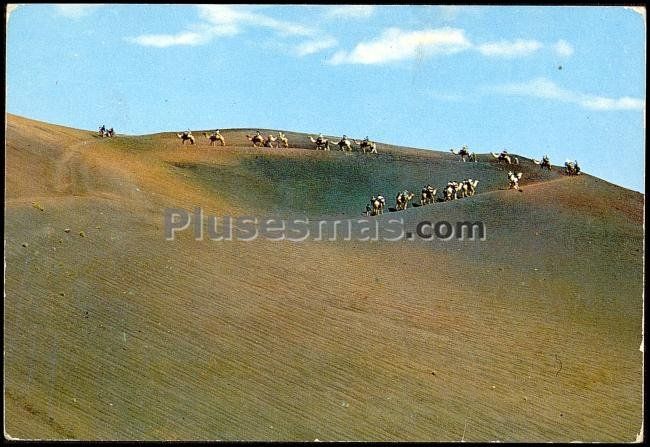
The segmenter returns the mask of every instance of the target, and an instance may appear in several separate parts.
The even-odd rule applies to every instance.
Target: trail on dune
[[[80,148],[86,146],[89,140],[85,140],[67,147],[62,158],[58,160],[55,166],[53,179],[54,191],[58,193],[63,193],[71,195],[81,195],[87,191],[83,176],[79,168],[80,161]]]

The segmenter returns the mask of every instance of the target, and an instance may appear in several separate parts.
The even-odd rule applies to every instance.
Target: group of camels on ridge
[[[277,137],[269,133],[266,137],[259,131],[254,135],[246,135],[247,139],[252,143],[253,147],[279,148],[281,143],[285,149],[289,147],[288,137],[281,131],[277,131]],[[342,152],[352,152],[355,145],[359,152],[377,154],[377,144],[367,137],[360,141],[353,140],[344,135],[339,141],[334,143]],[[452,148],[450,152],[455,155],[459,155],[462,162],[478,162],[477,153],[470,151],[465,144],[458,150]],[[519,159],[515,156],[509,154],[507,150],[503,150],[498,154],[490,151],[491,156],[498,162],[503,162],[508,165],[519,165]],[[309,139],[315,146],[316,150],[329,151],[332,141],[320,134],[315,138],[309,135]],[[210,133],[202,132],[203,136],[209,141],[209,146],[215,146],[218,141],[222,147],[226,145],[225,139],[218,129]],[[576,159],[572,161],[567,159],[564,164],[564,175],[581,175],[581,169]],[[196,140],[190,129],[176,135],[183,145],[188,142],[192,145],[196,144]],[[544,155],[542,160],[532,159],[533,163],[539,165],[541,169],[553,170],[548,156]],[[517,181],[521,178],[521,173],[514,173],[508,177],[511,188],[518,189]],[[99,135],[103,137],[111,137],[115,135],[113,128],[107,129],[103,124],[99,129]]]
[[[247,139],[252,143],[253,147],[260,147],[279,148],[281,143],[285,149],[289,147],[288,137],[282,132],[278,131],[277,137],[272,134],[265,136],[259,131],[254,135],[246,135]],[[367,138],[360,141],[353,140],[344,135],[336,144],[342,152],[352,152],[354,146],[358,147],[359,152],[377,154],[377,144]],[[478,162],[477,153],[470,151],[465,144],[458,150],[452,148],[450,152],[455,155],[459,155],[462,161]],[[519,165],[519,159],[515,156],[509,154],[507,150],[503,150],[498,154],[490,151],[491,156],[498,162],[503,162],[509,165]],[[315,146],[316,150],[329,151],[332,141],[320,134],[315,138],[309,135],[309,139]],[[225,139],[218,129],[210,133],[202,132],[203,136],[208,139],[210,146],[214,146],[218,140],[221,146],[225,146]],[[577,161],[566,160],[564,173],[568,175],[579,175],[581,171]],[[183,145],[187,140],[192,145],[197,142],[189,129],[177,135]],[[543,169],[553,170],[548,156],[544,155],[541,161],[535,159],[531,160]],[[103,136],[105,132],[112,136],[112,128],[109,134],[102,125],[100,132]],[[514,185],[513,181],[509,182]]]
[[[279,148],[281,144],[285,148],[289,148],[289,142],[287,137],[283,132],[278,131],[277,136],[270,134],[264,136],[259,130],[253,135],[246,134],[246,138],[251,142],[253,147],[258,147]],[[344,135],[336,144],[340,150],[346,152],[352,152],[355,145],[358,147],[359,152],[377,154],[377,144],[366,137],[364,140],[358,141],[350,139]],[[209,134],[206,132],[202,132],[203,137],[208,139],[210,146],[214,146],[218,140],[221,146],[225,146],[225,139],[218,129]],[[309,136],[310,141],[315,144],[315,148],[329,151],[331,142],[321,134],[315,139],[311,136]],[[176,135],[184,146],[186,141],[191,145],[195,144],[196,140],[190,129]]]
[[[422,188],[420,198],[420,206],[434,203],[437,201],[448,201],[473,196],[476,192],[479,180],[474,180],[470,178],[460,181],[449,181],[443,191],[443,198],[435,198],[438,190],[429,184]],[[386,203],[386,198],[382,195],[373,195],[366,207],[365,215],[372,216],[383,214]],[[395,201],[396,203],[394,210],[399,211],[406,210],[409,204],[415,197],[415,193],[408,190],[403,190],[397,194]]]
[[[368,137],[360,141],[352,140],[345,135],[335,144],[340,150],[346,152],[353,152],[353,145],[357,145],[359,152],[377,154],[377,143],[370,141]],[[326,138],[320,133],[319,136],[315,139],[311,136],[309,136],[310,141],[315,144],[317,150],[321,150],[329,151],[331,142],[330,140]]]
[[[470,179],[459,181],[449,181],[442,191],[443,195],[438,201],[448,201],[471,196],[475,194],[479,180]],[[254,135],[246,135],[247,139],[252,143],[253,147],[275,147],[279,149],[281,142],[285,148],[289,147],[288,139],[284,133],[279,131],[277,137],[272,134],[265,136],[259,131]],[[377,144],[366,138],[360,141],[353,140],[344,135],[336,144],[342,152],[353,152],[353,145],[357,146],[359,152],[377,154]],[[386,201],[383,195],[373,196],[366,208],[366,215],[376,215],[383,214]],[[410,201],[415,197],[414,193],[404,189],[396,197],[395,211],[406,210]],[[437,189],[428,184],[421,190],[420,201],[420,206],[436,202]],[[503,162],[508,165],[519,165],[519,159],[515,156],[509,154],[506,149],[499,153],[489,152],[498,163]],[[478,162],[477,154],[469,150],[466,146],[462,146],[459,150],[451,149],[450,152],[455,155],[459,155],[462,161]],[[316,150],[330,151],[331,141],[320,134],[316,139],[309,135],[309,139],[315,146]],[[523,176],[522,172],[515,172],[511,170],[507,172],[508,189],[514,189],[520,191],[519,182]],[[218,140],[221,146],[225,146],[225,139],[218,129],[209,134],[202,131],[203,136],[208,139],[210,146],[214,146]],[[579,175],[581,171],[577,161],[566,160],[564,173],[568,175]],[[177,135],[183,145],[187,140],[193,145],[197,142],[189,129]],[[553,170],[548,156],[544,155],[541,161],[532,158],[533,163],[539,165],[541,169]]]
[[[429,184],[422,188],[419,207],[439,201],[444,202],[473,196],[476,192],[479,180],[469,178],[461,181],[449,181],[442,191],[442,197],[438,198],[436,196],[438,190]],[[385,197],[381,194],[372,196],[363,214],[367,216],[374,216],[383,214],[386,203]],[[416,196],[410,190],[405,190],[398,193],[395,200],[396,204],[394,211],[406,210],[410,201]],[[524,173],[510,170],[506,175],[509,189],[513,189],[522,192],[519,183]],[[504,149],[500,154],[490,153],[498,163],[504,162],[508,165],[519,165],[518,158],[507,153]],[[451,149],[452,153],[460,156],[463,162],[467,161],[478,162],[477,154],[468,150],[466,145],[459,150]],[[569,175],[579,175],[581,171],[577,161],[566,160],[564,174]],[[547,169],[551,172],[552,168],[548,155],[544,155],[542,160],[531,159],[534,164],[539,165],[541,169]]]
[[[490,152],[491,156],[499,162],[503,162],[509,165],[519,165],[519,159],[515,156],[509,154],[507,150],[503,150],[500,154]],[[466,145],[458,150],[451,148],[450,152],[455,155],[459,155],[463,162],[467,161],[478,162],[478,157],[476,153],[469,151]],[[579,175],[581,171],[577,161],[566,160],[564,165],[565,169],[564,173],[567,175]],[[548,155],[544,155],[542,160],[532,159],[533,163],[539,165],[542,169],[546,168],[551,172],[552,168]]]

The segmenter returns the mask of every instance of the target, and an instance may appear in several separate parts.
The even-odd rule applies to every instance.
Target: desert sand
[[[519,154],[522,192],[507,190],[506,167],[479,149],[479,163],[464,163],[447,151],[433,151],[378,144],[379,155],[315,151],[306,134],[286,132],[291,148],[252,148],[245,136],[255,129],[221,129],[227,145],[211,147],[199,130],[193,131],[198,144],[182,146],[175,132],[138,136],[99,137],[96,132],[67,128],[8,114],[5,156],[5,293],[4,310],[5,436],[23,439],[138,440],[579,441],[635,441],[642,425],[643,195],[585,174],[573,177],[543,170]],[[417,193],[429,182],[441,191],[447,180],[480,179],[476,196],[372,217],[382,222],[399,214],[412,229],[419,221],[484,221],[487,231],[486,241],[269,241],[195,241],[190,231],[180,232],[174,241],[164,240],[163,215],[166,208],[202,209],[215,215],[304,215],[317,220],[359,218],[372,194],[384,194],[393,207],[397,192],[409,188]]]

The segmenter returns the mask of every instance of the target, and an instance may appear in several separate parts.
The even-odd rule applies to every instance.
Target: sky
[[[100,4],[88,5],[27,4],[14,8],[8,18],[6,46],[6,112],[65,126],[95,131],[102,123],[122,134],[138,135],[188,129],[260,128],[365,138],[384,143],[444,151],[466,145],[478,154],[503,150],[537,159],[548,153],[553,164],[562,165],[566,159],[577,160],[585,172],[632,190],[644,192],[645,164],[646,33],[645,16],[622,6],[522,6],[224,5]]]

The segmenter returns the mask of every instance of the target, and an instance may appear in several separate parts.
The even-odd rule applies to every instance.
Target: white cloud
[[[54,6],[57,13],[62,16],[74,19],[78,19],[91,14],[95,10],[104,5],[98,4],[59,4]]]
[[[541,43],[535,40],[528,40],[518,39],[514,41],[508,41],[490,42],[479,45],[476,47],[479,52],[485,56],[511,58],[530,55],[538,50],[542,47]]]
[[[246,6],[236,5],[199,5],[200,16],[215,26],[223,26],[240,29],[245,26],[260,27],[270,28],[282,35],[289,35],[310,36],[314,34],[314,30],[299,24],[275,19],[266,15],[255,12],[254,8]]]
[[[316,34],[316,30],[296,23],[279,20],[257,12],[255,7],[244,5],[197,5],[199,16],[204,22],[190,30],[186,30],[175,34],[145,34],[128,40],[134,43],[145,46],[152,46],[161,48],[178,45],[200,45],[208,43],[216,36],[232,36],[243,32],[247,29],[264,28],[274,30],[279,36],[297,36],[310,37]]]
[[[337,45],[336,39],[332,38],[326,38],[324,39],[312,40],[304,42],[296,47],[296,54],[299,56],[304,56],[308,55],[313,54],[320,51],[331,48]]]
[[[573,103],[590,110],[608,111],[613,110],[642,110],[645,106],[645,100],[630,97],[610,98],[569,91],[559,86],[552,81],[545,78],[537,78],[530,81],[522,83],[512,83],[489,88],[488,91],[496,93],[535,97],[547,99],[552,99],[569,103]]]
[[[342,5],[340,6],[330,6],[326,7],[326,16],[330,18],[367,18],[374,14],[375,7],[371,5]]]
[[[627,97],[623,97],[616,99],[593,96],[584,97],[581,102],[584,107],[594,110],[640,110],[644,108],[645,102],[641,99]]]
[[[528,39],[504,40],[479,44],[474,44],[467,38],[463,29],[444,27],[446,28],[429,29],[418,31],[409,31],[396,28],[389,28],[374,40],[360,42],[351,51],[341,50],[332,55],[327,62],[332,65],[345,64],[382,64],[412,58],[429,56],[435,54],[451,54],[467,50],[473,49],[487,57],[512,58],[530,56],[545,46],[540,41]],[[559,40],[555,45],[555,51],[567,56],[574,50],[566,41]]]
[[[203,24],[191,27],[191,29],[174,34],[145,34],[134,38],[126,39],[131,42],[143,46],[162,48],[173,46],[194,46],[206,44],[216,36],[223,36],[234,35],[239,31],[234,28],[229,26],[217,27],[213,27]]]
[[[490,89],[488,89],[500,93],[515,95],[532,96],[549,99],[571,100],[575,100],[574,94],[561,88],[551,81],[545,78],[537,78],[528,82],[520,83],[513,83],[500,85]]]
[[[359,43],[351,52],[342,51],[336,52],[328,62],[335,65],[344,63],[377,64],[392,62],[415,57],[436,54],[448,54],[462,51],[470,47],[470,43],[461,29],[446,28],[417,31],[405,31],[398,28],[388,28],[377,40]]]
[[[567,42],[563,40],[559,40],[554,46],[554,50],[555,52],[558,56],[567,57],[571,56],[574,52],[574,50],[572,46]]]
[[[160,34],[154,34],[142,35],[132,39],[133,42],[143,46],[148,46],[162,48],[179,45],[189,45],[191,46],[204,44],[209,40],[210,36],[207,34],[192,32],[182,32],[174,35]]]
[[[284,45],[293,55],[305,56],[336,47],[338,43],[336,39],[316,27],[274,18],[265,13],[266,7],[261,5],[236,5],[205,4],[196,6],[200,21],[196,26],[174,33],[144,34],[127,40],[138,45],[162,48],[181,45],[190,46],[204,45],[218,36],[233,36],[247,31],[264,29],[269,30],[281,37],[300,37],[307,38],[301,43]],[[422,30],[404,30],[394,27],[386,29],[383,33],[373,40],[359,42],[353,49],[336,51],[326,62],[333,65],[344,64],[383,64],[413,58],[422,58],[437,54],[451,54],[471,49],[475,49],[485,56],[508,58],[527,56],[539,50],[543,46],[539,41],[519,39],[512,41],[489,42],[478,45],[471,43],[462,29],[448,27]],[[368,5],[318,6],[329,17],[368,17],[374,13],[376,7]],[[567,56],[574,50],[567,42],[560,40],[554,46],[556,53]],[[452,6],[437,6],[446,14],[457,13],[458,9]],[[96,5],[70,5],[83,9],[87,6],[93,7]]]

